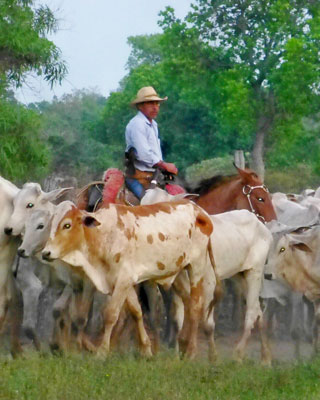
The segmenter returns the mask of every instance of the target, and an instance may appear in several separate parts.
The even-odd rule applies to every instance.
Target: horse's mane
[[[193,183],[188,183],[187,186],[187,191],[193,193],[200,194],[198,195],[203,195],[207,193],[211,190],[220,186],[225,183],[232,181],[239,177],[238,173],[233,175],[224,176],[220,175],[214,176],[210,178],[204,179],[201,180]]]

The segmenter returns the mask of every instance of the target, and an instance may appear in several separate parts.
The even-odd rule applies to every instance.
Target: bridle
[[[262,189],[266,192],[269,193],[269,192],[268,188],[264,185],[255,186],[245,185],[244,185],[242,189],[243,194],[247,197],[249,205],[253,214],[265,224],[266,222],[264,217],[257,212],[254,208],[252,204],[251,197],[250,199],[251,194],[254,189]]]

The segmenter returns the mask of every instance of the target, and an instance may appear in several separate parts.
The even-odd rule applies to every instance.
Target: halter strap
[[[263,185],[256,186],[244,185],[242,190],[243,194],[247,197],[249,205],[253,214],[265,224],[266,222],[264,217],[257,212],[254,208],[252,204],[251,197],[250,199],[251,194],[254,189],[262,189],[266,192],[269,193],[269,191],[267,187],[263,184]]]

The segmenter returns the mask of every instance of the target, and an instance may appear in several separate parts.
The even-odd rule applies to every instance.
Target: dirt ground
[[[295,344],[293,340],[280,340],[272,338],[270,340],[270,346],[273,358],[273,362],[294,362],[298,360],[295,354]],[[233,359],[233,354],[236,344],[240,337],[240,334],[230,334],[223,336],[221,335],[216,338],[216,345],[219,361]],[[260,361],[260,352],[261,348],[260,341],[258,334],[255,332],[249,340],[247,350],[247,358],[253,360]],[[306,360],[311,359],[313,352],[312,344],[304,341],[300,344],[300,360]],[[199,345],[201,356],[206,357],[207,355],[208,347],[205,339],[200,336]]]

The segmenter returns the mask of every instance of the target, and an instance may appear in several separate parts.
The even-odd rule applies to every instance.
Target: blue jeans
[[[142,184],[137,180],[133,178],[127,178],[126,176],[125,181],[125,182],[127,186],[134,194],[140,201],[143,196],[144,196],[145,192],[145,190]]]

